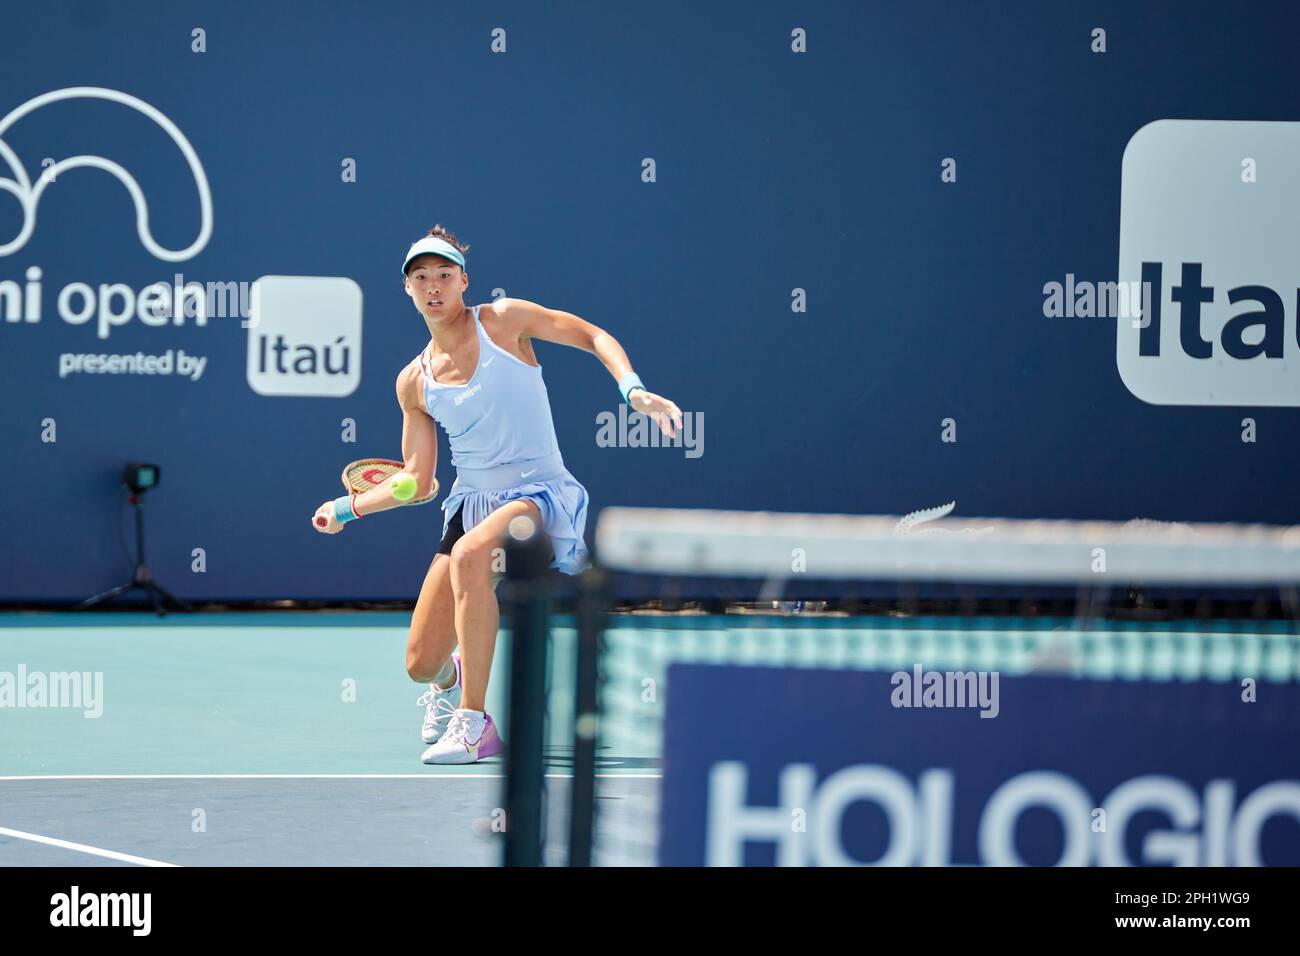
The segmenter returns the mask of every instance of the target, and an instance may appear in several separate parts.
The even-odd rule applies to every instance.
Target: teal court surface
[[[501,861],[504,764],[499,757],[461,768],[422,765],[420,691],[404,672],[407,612],[274,612],[183,615],[0,613],[0,865],[157,865],[205,866],[494,865]],[[676,662],[873,670],[927,667],[1063,674],[1095,681],[1239,681],[1244,675],[1282,684],[1300,680],[1300,639],[1292,621],[1128,622],[1063,616],[804,616],[612,613],[603,639],[594,862],[605,865],[655,864],[670,665]],[[545,761],[548,865],[565,863],[573,747],[573,709],[576,636],[571,618],[556,616],[551,628]],[[509,633],[500,633],[487,706],[508,737]],[[790,719],[779,701],[772,701],[772,720]]]
[[[463,767],[429,767],[420,762],[423,709],[415,703],[422,690],[404,672],[408,613],[265,612],[185,615],[0,613],[0,866],[179,865],[494,865],[500,861],[504,763],[500,757]],[[572,628],[561,618],[553,630],[547,758],[548,862],[563,862],[572,749]],[[601,752],[602,801],[616,805],[600,824],[617,827],[620,807],[642,816],[658,782],[657,759],[643,755],[623,759]],[[502,632],[490,687],[488,711],[508,728],[509,639]],[[67,675],[81,675],[76,695]]]

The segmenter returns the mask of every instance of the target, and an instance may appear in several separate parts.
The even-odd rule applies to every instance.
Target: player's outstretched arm
[[[414,497],[418,499],[429,495],[433,487],[437,461],[437,442],[436,423],[424,408],[420,370],[417,362],[413,362],[399,373],[396,384],[397,398],[403,414],[402,453],[405,472],[415,477],[417,486]],[[356,496],[352,502],[358,516],[367,516],[405,504],[393,497],[389,482]],[[316,516],[325,516],[329,521],[322,527],[313,522],[313,526],[323,533],[332,534],[342,530],[344,524],[335,518],[333,502],[328,500],[317,509]]]
[[[571,313],[549,309],[528,300],[502,298],[495,303],[498,314],[504,313],[519,330],[520,334],[581,349],[596,356],[620,385],[628,402],[634,409],[650,416],[667,436],[673,437],[676,429],[682,427],[682,413],[674,402],[644,388],[632,371],[632,365],[620,343],[605,330]],[[629,391],[626,386],[630,382],[636,382]]]

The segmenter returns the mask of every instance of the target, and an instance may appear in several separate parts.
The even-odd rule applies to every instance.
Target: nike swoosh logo
[[[521,478],[525,478],[536,472],[539,468],[535,468],[529,471],[521,472]]]
[[[493,362],[495,357],[493,357],[486,360],[482,363],[485,368]]]

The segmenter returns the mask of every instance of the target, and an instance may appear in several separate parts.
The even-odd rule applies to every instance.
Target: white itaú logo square
[[[1116,361],[1121,380],[1133,395],[1151,404],[1253,406],[1300,406],[1300,341],[1297,337],[1297,310],[1300,306],[1300,262],[1293,230],[1300,219],[1300,182],[1294,173],[1300,162],[1300,123],[1240,121],[1158,120],[1140,128],[1130,139],[1122,159],[1119,282],[1151,283],[1151,305],[1139,319],[1118,319]]]
[[[253,284],[248,328],[247,381],[256,393],[268,396],[343,397],[354,393],[360,382],[362,315],[362,290],[352,279],[340,277],[263,276]]]

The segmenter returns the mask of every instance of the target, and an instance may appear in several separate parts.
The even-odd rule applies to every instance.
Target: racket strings
[[[345,489],[354,494],[360,494],[373,489],[381,485],[395,474],[403,470],[404,463],[386,459],[366,459],[351,463],[344,469],[343,482]],[[431,500],[436,496],[437,488],[436,483],[430,494],[420,498],[415,498],[402,504],[409,505],[421,504]]]

